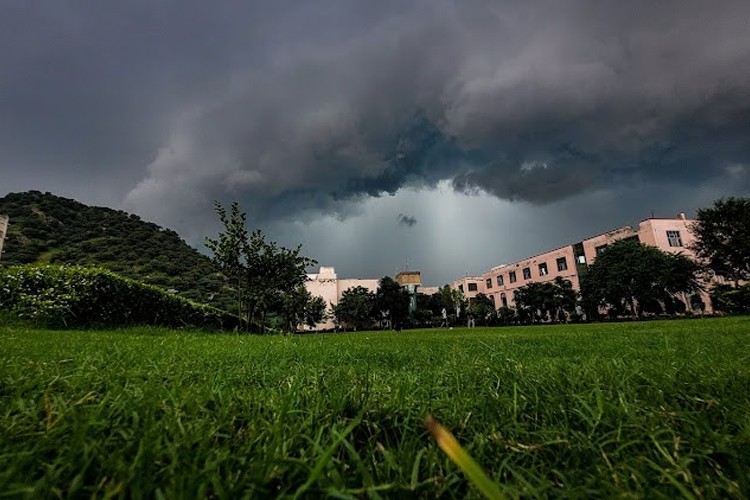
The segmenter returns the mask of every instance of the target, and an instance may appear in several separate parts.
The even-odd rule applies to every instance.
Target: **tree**
[[[373,311],[375,303],[375,295],[367,289],[361,286],[358,286],[344,291],[341,298],[336,306],[334,306],[334,314],[339,322],[352,327],[356,330],[366,328],[372,325],[373,317]]]
[[[237,312],[239,318],[243,319],[243,294],[247,270],[246,262],[244,260],[244,252],[248,236],[246,225],[246,215],[240,211],[238,203],[234,202],[231,206],[231,211],[228,216],[226,210],[219,202],[214,202],[214,207],[224,228],[224,232],[220,233],[217,240],[206,238],[205,245],[213,254],[212,260],[219,268],[235,291]]]
[[[738,198],[730,197],[717,200],[712,208],[698,209],[697,218],[691,229],[696,238],[692,248],[699,258],[703,259],[709,268],[719,275],[727,278],[735,282],[735,286],[739,286],[739,281],[750,279],[750,198]]]
[[[303,319],[304,324],[308,326],[312,329],[318,324],[326,320],[327,315],[326,310],[326,304],[324,299],[319,296],[314,296],[307,302]]]
[[[465,300],[463,295],[459,290],[451,288],[447,283],[437,291],[442,305],[441,310],[437,313],[442,314],[442,308],[445,308],[449,315],[453,314],[457,317],[460,313],[460,309],[465,309]]]
[[[264,235],[260,230],[255,230],[244,250],[247,264],[246,291],[248,316],[250,324],[258,324],[262,330],[267,327],[268,314],[278,312],[283,306],[285,296],[294,292],[307,281],[306,268],[317,262],[301,255],[301,246],[291,249],[280,247],[274,242],[266,242]]]
[[[248,236],[246,228],[246,215],[241,212],[237,203],[233,203],[229,216],[220,203],[216,202],[215,207],[224,228],[216,240],[206,238],[206,247],[213,252],[213,260],[220,268],[227,279],[236,290],[238,314],[249,328],[261,331],[267,330],[269,315],[281,315],[284,319],[284,329],[292,328],[290,323],[301,317],[307,304],[303,298],[309,298],[309,294],[303,294],[299,291],[307,279],[306,268],[317,262],[301,255],[301,246],[291,249],[280,247],[274,242],[267,242],[262,232],[258,229]]]
[[[325,319],[326,304],[322,297],[316,296],[312,296],[305,286],[300,286],[294,291],[285,295],[283,301],[283,315],[285,328],[290,332],[296,331],[297,327],[303,324],[312,328]]]
[[[590,315],[596,316],[600,306],[608,307],[614,315],[621,315],[628,309],[633,317],[639,317],[645,312],[660,312],[663,304],[678,294],[690,293],[698,289],[696,274],[698,266],[683,255],[667,254],[656,248],[642,244],[634,240],[622,240],[608,246],[597,257],[581,280],[581,294],[586,308]]]
[[[517,320],[517,315],[515,309],[505,306],[501,306],[503,307],[498,308],[496,312],[497,319],[500,325],[510,325],[514,324]]]
[[[558,276],[551,282],[536,283],[532,282],[516,290],[513,296],[521,317],[531,322],[547,321],[558,322],[565,322],[570,314],[574,314],[577,301],[577,293],[570,281]]]
[[[487,326],[495,311],[494,304],[489,297],[482,293],[478,293],[475,297],[469,299],[468,312],[472,314],[478,323],[483,326]]]
[[[552,320],[564,322],[571,315],[575,313],[577,302],[578,304],[578,294],[570,281],[558,276],[552,283],[553,287],[552,292],[552,303],[554,310]]]
[[[385,276],[379,280],[379,285],[375,297],[375,309],[382,317],[386,317],[390,322],[392,328],[401,329],[408,320],[410,298],[408,292],[391,277]]]

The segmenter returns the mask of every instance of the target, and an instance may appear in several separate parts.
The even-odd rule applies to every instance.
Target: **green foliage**
[[[514,294],[514,300],[520,314],[524,320],[533,323],[542,321],[563,322],[567,321],[568,316],[574,313],[577,302],[577,293],[574,289],[571,282],[558,276],[554,281],[541,283],[535,282],[530,283],[516,290]]]
[[[509,498],[750,498],[749,318],[733,317],[699,320],[415,331],[332,335],[262,336],[213,335],[148,328],[111,331],[50,331],[0,326],[0,492],[11,498],[141,498],[289,498],[299,491],[303,498],[480,498],[480,494],[437,446],[424,428],[424,417],[430,413],[447,428]]]
[[[712,208],[706,208],[698,210],[696,223],[691,228],[696,238],[693,249],[698,256],[706,261],[709,268],[719,275],[727,278],[736,282],[750,279],[750,198],[738,198],[730,197],[717,200]]]
[[[212,264],[209,258],[188,245],[173,231],[142,220],[136,215],[106,208],[88,206],[73,200],[35,191],[24,193],[12,193],[0,199],[0,214],[9,214],[10,224],[0,264],[6,266],[22,264],[44,263],[101,267],[126,277],[167,290],[177,290],[181,296],[228,310],[232,303],[232,296],[226,288],[218,269]]]
[[[503,306],[497,309],[496,314],[497,320],[499,325],[507,326],[512,325],[516,323],[518,319],[517,314],[515,309],[505,306]]]
[[[341,298],[338,303],[333,309],[333,313],[337,321],[343,326],[361,330],[369,327],[373,324],[375,301],[375,295],[367,289],[361,286],[357,286],[344,291]]]
[[[400,329],[406,326],[409,316],[409,308],[410,298],[408,292],[391,277],[385,276],[379,280],[379,285],[375,297],[375,317],[386,318],[390,321],[392,328]]]
[[[233,203],[229,215],[220,203],[216,202],[215,208],[224,229],[217,240],[206,238],[206,245],[213,254],[213,261],[223,272],[229,284],[235,288],[237,311],[251,329],[263,332],[272,326],[271,317],[280,316],[284,319],[282,328],[288,331],[294,331],[301,322],[312,296],[299,292],[307,279],[306,268],[315,264],[316,260],[301,256],[301,246],[291,249],[280,247],[274,242],[267,242],[262,231],[256,230],[248,236],[246,228],[246,215],[241,212],[237,203]]]
[[[326,316],[326,304],[323,298],[317,296],[313,297],[308,290],[303,285],[292,292],[284,295],[282,307],[282,313],[284,320],[285,329],[290,332],[295,331],[299,325],[303,325],[313,328],[318,324],[324,321]]]
[[[220,233],[217,240],[206,238],[205,245],[213,254],[212,261],[221,271],[236,296],[236,309],[238,317],[243,317],[243,294],[245,286],[247,268],[247,264],[244,259],[248,236],[246,225],[246,215],[240,211],[239,206],[236,202],[231,205],[231,214],[227,215],[226,211],[220,203],[214,202],[215,209],[224,228],[224,232]]]
[[[628,310],[633,317],[639,317],[646,313],[662,313],[664,302],[680,300],[674,296],[681,293],[691,293],[701,289],[696,278],[699,268],[698,264],[682,254],[668,254],[656,248],[631,240],[621,240],[606,247],[597,257],[581,280],[581,293],[585,307],[591,317],[596,317],[600,306],[608,307],[614,315],[623,315]]]
[[[171,294],[156,287],[143,284],[102,269],[48,265],[44,266],[16,266],[0,269],[0,309],[12,312],[16,316],[51,326],[108,326],[145,324],[177,327],[187,325],[210,328],[231,328],[237,325],[237,319],[218,309]]]
[[[469,299],[468,314],[472,314],[477,325],[484,326],[494,323],[495,311],[494,304],[489,297],[482,293],[478,293],[475,297]]]
[[[746,284],[738,287],[734,287],[727,285],[717,285],[711,291],[711,297],[713,308],[718,311],[731,314],[750,314],[750,284]]]

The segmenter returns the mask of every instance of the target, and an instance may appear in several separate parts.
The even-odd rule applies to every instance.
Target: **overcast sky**
[[[303,252],[346,277],[379,277],[405,268],[421,270],[425,284],[440,284],[648,217],[689,213],[723,195],[750,196],[750,1],[608,1],[372,0],[268,1],[139,0],[117,1],[6,0],[0,3],[0,194],[35,189],[129,211],[175,230],[194,246],[218,230],[211,200],[239,201],[253,223],[283,245],[303,244]]]

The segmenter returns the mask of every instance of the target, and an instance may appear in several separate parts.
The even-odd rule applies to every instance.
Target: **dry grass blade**
[[[489,499],[496,500],[505,498],[505,495],[501,492],[499,488],[486,474],[481,467],[460,445],[452,434],[444,427],[432,417],[428,415],[424,421],[439,446],[448,456],[464,473],[473,484]]]

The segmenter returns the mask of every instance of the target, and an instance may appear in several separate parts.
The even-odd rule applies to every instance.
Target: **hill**
[[[77,201],[35,191],[23,193],[11,193],[0,199],[0,214],[8,214],[10,221],[0,264],[5,265],[37,263],[71,264],[102,267],[145,283],[176,291],[184,297],[224,308],[230,307],[231,299],[223,288],[223,282],[211,260],[183,241],[176,232],[142,220],[136,215],[108,208],[88,206]]]

